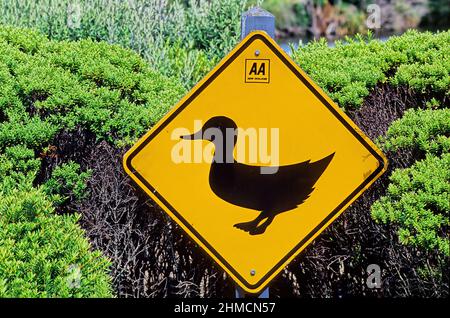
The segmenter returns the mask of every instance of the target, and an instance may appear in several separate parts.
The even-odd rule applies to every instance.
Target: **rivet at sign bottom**
[[[255,56],[259,56],[260,55],[260,51],[258,50],[255,51]]]
[[[256,272],[253,268],[250,272],[250,275],[253,276],[257,273]]]

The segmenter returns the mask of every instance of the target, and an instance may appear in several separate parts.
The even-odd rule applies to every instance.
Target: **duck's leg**
[[[254,235],[256,235],[263,234],[267,228],[272,222],[273,221],[275,216],[273,215],[269,216],[268,216],[264,222],[260,225],[250,231],[249,234]]]

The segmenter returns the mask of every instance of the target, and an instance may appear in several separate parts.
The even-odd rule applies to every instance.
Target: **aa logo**
[[[245,83],[270,83],[270,60],[266,59],[246,59],[245,78]]]

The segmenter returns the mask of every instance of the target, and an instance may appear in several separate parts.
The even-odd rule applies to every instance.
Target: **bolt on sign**
[[[277,45],[265,32],[252,32],[238,45],[162,119],[127,152],[124,158],[124,168],[133,180],[177,222],[246,292],[260,293],[271,280],[329,225],[387,169],[387,161],[384,155],[308,76]]]

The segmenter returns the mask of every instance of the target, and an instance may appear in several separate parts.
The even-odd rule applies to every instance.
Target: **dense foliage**
[[[387,131],[386,137],[381,139],[384,147],[388,151],[396,151],[402,148],[408,148],[426,155],[425,159],[419,161],[409,168],[395,170],[390,177],[391,183],[387,190],[387,195],[379,199],[372,207],[372,214],[376,221],[389,222],[399,225],[398,233],[401,242],[438,252],[444,256],[449,257],[449,240],[447,231],[449,224],[450,204],[450,108],[433,110],[420,110],[413,109],[406,112],[402,118],[394,122]]]
[[[0,128],[0,147],[23,144],[40,150],[49,143],[56,133],[62,129],[70,130],[80,127],[87,129],[95,134],[97,138],[104,139],[119,144],[128,144],[140,136],[164,114],[184,92],[175,81],[169,81],[154,71],[134,52],[104,43],[96,43],[90,40],[82,40],[78,42],[60,42],[50,41],[36,32],[3,27],[0,31],[0,78],[2,85],[0,96],[0,114],[2,121]]]
[[[25,146],[19,145],[5,148],[0,155],[0,297],[108,297],[112,295],[108,273],[109,263],[98,251],[92,252],[82,230],[77,224],[79,218],[78,214],[64,215],[55,215],[53,206],[54,202],[45,193],[43,188],[34,188],[32,183],[40,167],[39,160],[35,158],[34,152]]]
[[[82,170],[79,164],[60,157],[62,152],[54,144],[62,132],[87,131],[96,140],[108,140],[111,144],[124,145],[134,141],[162,116],[184,91],[175,81],[171,81],[151,70],[148,65],[134,52],[104,43],[95,43],[91,40],[82,40],[78,42],[60,42],[50,41],[37,32],[0,26],[0,254],[0,297],[103,297],[111,295],[110,279],[108,275],[109,263],[98,251],[93,252],[78,223],[80,215],[63,213],[68,203],[76,202],[84,198],[87,192],[86,181],[90,175],[89,170]],[[41,177],[43,160],[56,159],[57,164],[47,177]],[[55,214],[55,207],[61,208],[61,213]]]
[[[356,108],[360,106],[363,100],[376,85],[381,82],[388,82],[394,85],[407,85],[421,92],[440,92],[449,95],[450,77],[450,31],[433,34],[428,32],[422,33],[415,31],[409,31],[403,35],[391,37],[386,43],[376,40],[360,36],[354,39],[348,38],[343,42],[337,41],[335,48],[329,48],[325,40],[313,42],[292,52],[294,60],[343,108]]]
[[[55,215],[51,202],[41,189],[32,188],[26,189],[16,189],[6,192],[0,188],[0,297],[110,297],[112,293],[108,274],[109,262],[98,251],[92,252],[83,231],[77,224],[79,216],[75,214],[69,215]]]
[[[450,108],[431,110],[432,109],[420,110],[413,109],[406,112],[402,118],[392,123],[387,132],[386,137],[380,138],[380,142],[387,151],[395,151],[402,148],[408,148],[420,151],[424,153],[430,153],[435,155],[439,155],[450,152]]]
[[[44,190],[48,195],[52,196],[52,200],[55,205],[63,205],[67,202],[78,202],[84,198],[86,194],[86,189],[87,187],[86,182],[91,175],[90,171],[81,171],[79,163],[69,162],[58,166],[53,170],[50,178],[44,183]]]
[[[240,32],[240,16],[246,7],[246,1],[238,0],[199,1],[195,0],[183,1],[171,1],[167,0],[157,1],[135,0],[131,1],[113,0],[88,0],[76,2],[68,0],[51,1],[47,0],[2,0],[0,4],[0,23],[36,28],[51,38],[58,40],[75,40],[88,38],[105,41],[133,49],[149,61],[152,67],[166,75],[178,78],[188,88],[192,86],[222,58],[238,41]]]
[[[450,191],[450,152],[440,157],[429,155],[423,160],[417,162],[409,168],[396,170],[390,177],[391,183],[388,188],[387,195],[383,197],[372,206],[372,214],[375,219],[381,222],[399,224],[398,232],[400,241],[405,244],[409,244],[441,253],[444,256],[449,256],[449,239],[445,229],[449,227],[450,205],[449,195]]]

